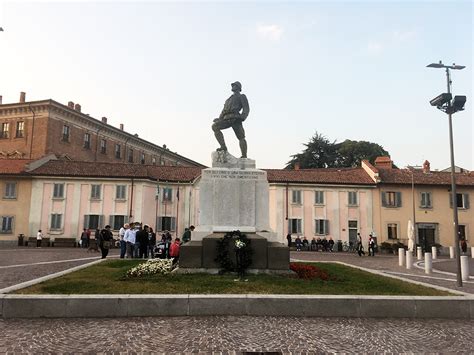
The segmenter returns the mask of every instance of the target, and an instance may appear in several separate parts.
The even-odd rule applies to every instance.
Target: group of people
[[[322,239],[320,237],[316,238],[314,236],[310,243],[306,237],[300,238],[300,236],[296,236],[295,243],[296,251],[306,250],[317,251],[332,252],[334,245],[334,240],[330,237],[328,241],[324,236]],[[287,234],[288,247],[291,247],[292,241],[291,234]]]
[[[356,250],[360,258],[363,254],[365,257],[365,253],[362,240],[360,233],[358,233],[357,236],[357,241]],[[375,240],[372,235],[372,234],[369,235],[368,246],[368,256],[375,256]]]

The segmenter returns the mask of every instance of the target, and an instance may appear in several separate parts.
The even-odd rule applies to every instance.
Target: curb
[[[166,316],[230,316],[234,315],[261,316],[322,317],[376,318],[421,318],[467,319],[474,320],[474,297],[463,297],[457,296],[447,297],[395,296],[328,296],[294,295],[190,295],[19,295],[0,295],[2,318],[98,318]]]

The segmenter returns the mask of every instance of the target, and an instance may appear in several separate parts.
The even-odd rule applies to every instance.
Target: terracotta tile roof
[[[337,184],[349,184],[372,185],[376,184],[362,168],[342,168],[338,169],[328,168],[323,168],[321,169],[308,169],[292,170],[270,169],[265,169],[267,172],[267,176],[270,183],[304,183]]]
[[[201,169],[196,167],[156,166],[134,164],[114,163],[100,163],[72,161],[55,160],[48,162],[34,170],[30,171],[30,175],[51,176],[80,177],[95,177],[130,178],[141,178],[155,180],[174,182],[191,182],[200,175]]]
[[[9,175],[18,175],[25,174],[26,167],[28,163],[32,162],[32,160],[26,159],[0,159],[0,174]]]
[[[451,172],[441,172],[433,171],[429,173],[425,173],[421,170],[415,170],[413,175],[415,184],[420,185],[444,185],[449,186],[451,183]],[[382,184],[407,184],[411,185],[412,181],[412,174],[410,170],[406,169],[380,169],[379,174]],[[456,173],[456,185],[463,186],[474,186],[474,172],[468,173]]]

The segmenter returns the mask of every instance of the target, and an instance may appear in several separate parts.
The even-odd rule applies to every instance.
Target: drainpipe
[[[32,108],[31,103],[29,103],[29,108],[33,115],[32,129],[31,136],[31,142],[29,154],[29,158],[32,159],[32,155],[33,141],[34,134],[35,118],[35,112]]]
[[[130,206],[129,215],[129,219],[130,221],[132,217],[133,201],[134,185],[134,180],[132,177],[131,181],[132,185],[131,184],[131,189]]]

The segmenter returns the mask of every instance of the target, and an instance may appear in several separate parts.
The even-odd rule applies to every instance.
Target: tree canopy
[[[336,141],[332,142],[322,134],[315,132],[314,136],[312,136],[309,142],[304,144],[306,148],[300,153],[291,156],[292,158],[287,164],[286,168],[290,169],[294,168],[295,164],[299,163],[300,168],[328,168],[351,167],[356,167],[361,165],[362,160],[368,160],[372,165],[378,156],[387,156],[390,154],[379,144],[366,141],[354,141],[347,139],[345,141],[338,143]]]

